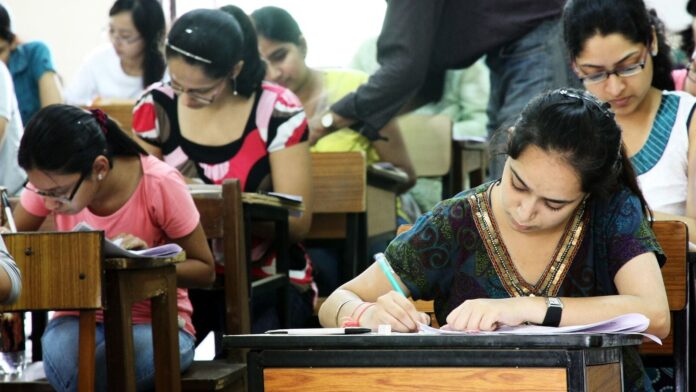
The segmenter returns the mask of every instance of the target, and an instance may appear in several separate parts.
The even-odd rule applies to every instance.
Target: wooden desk
[[[452,196],[464,190],[472,188],[488,180],[486,173],[489,155],[488,147],[488,143],[482,142],[459,140],[453,141],[452,186]]]
[[[162,259],[106,259],[104,265],[104,321],[109,390],[121,392],[126,391],[135,391],[134,349],[132,332],[131,308],[134,303],[147,299],[151,300],[153,341],[155,370],[155,391],[177,392],[181,390],[180,374],[176,284],[176,276],[175,263],[186,260],[183,252],[175,257]]]
[[[240,335],[223,337],[223,346],[230,348],[250,348],[247,365],[249,391],[328,391],[332,392],[362,390],[411,391],[415,390],[462,391],[488,391],[495,390],[518,391],[621,391],[622,347],[640,345],[642,338],[638,335],[598,335],[522,336],[477,336],[455,335],[439,336],[412,334],[404,335],[292,336],[284,335]]]

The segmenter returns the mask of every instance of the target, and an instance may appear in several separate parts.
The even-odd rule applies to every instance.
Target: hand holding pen
[[[376,327],[382,324],[391,324],[392,330],[400,332],[413,332],[418,330],[418,323],[429,324],[430,320],[429,316],[423,312],[418,312],[414,305],[407,297],[405,293],[397,281],[397,277],[385,256],[381,253],[377,253],[375,257],[376,262],[393,289],[377,299],[375,306],[368,310],[363,317],[364,323],[360,324],[364,326]]]

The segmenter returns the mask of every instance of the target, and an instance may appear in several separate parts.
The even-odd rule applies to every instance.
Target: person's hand
[[[309,137],[308,139],[310,146],[314,146],[318,140],[329,133],[321,124],[320,117],[316,116],[311,119],[310,118],[308,122],[309,132]]]
[[[495,299],[478,299],[468,300],[464,302],[452,311],[446,318],[448,328],[452,330],[473,331],[492,331],[496,329],[501,325],[516,326],[526,322],[526,318],[530,311],[530,307],[525,303],[530,297],[511,297],[513,298]]]
[[[148,247],[147,243],[143,240],[133,235],[125,233],[122,233],[111,239],[111,241],[115,243],[122,248],[128,250],[136,250],[149,248]]]
[[[8,227],[4,226],[0,226],[0,234],[9,233],[11,233],[11,231]]]
[[[414,332],[418,330],[418,323],[430,325],[430,319],[428,315],[417,311],[413,303],[402,295],[394,291],[390,292],[379,297],[374,305],[367,309],[360,319],[360,325],[374,329],[383,324],[387,324],[391,325],[392,330],[396,332]]]

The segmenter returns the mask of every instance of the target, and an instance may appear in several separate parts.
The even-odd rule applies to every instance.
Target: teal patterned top
[[[613,279],[620,268],[635,257],[647,252],[655,252],[661,265],[666,260],[642,211],[639,199],[625,189],[613,195],[610,200],[604,201],[588,198],[586,204],[579,207],[556,251],[554,260],[536,285],[527,283],[516,272],[502,241],[498,241],[497,225],[490,211],[488,192],[493,183],[487,183],[441,202],[431,211],[421,217],[409,231],[403,233],[391,242],[385,253],[395,271],[408,288],[414,299],[434,300],[436,317],[442,326],[451,311],[466,300],[480,298],[504,298],[521,295],[555,295],[563,297],[586,297],[618,294]],[[636,350],[628,349],[624,357],[625,371],[624,380],[628,390],[652,390]]]

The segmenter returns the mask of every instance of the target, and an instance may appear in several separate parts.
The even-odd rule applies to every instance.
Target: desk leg
[[[155,364],[155,390],[177,392],[181,389],[179,377],[171,377],[180,374],[179,348],[177,314],[176,281],[176,271],[173,265],[166,268],[167,289],[165,294],[151,298],[154,358]]]
[[[131,312],[130,292],[135,287],[128,287],[126,276],[129,271],[113,270],[106,270],[106,294],[107,306],[104,312],[104,320],[107,363],[107,377],[109,392],[135,392],[135,372],[132,360],[134,351],[133,344]]]

